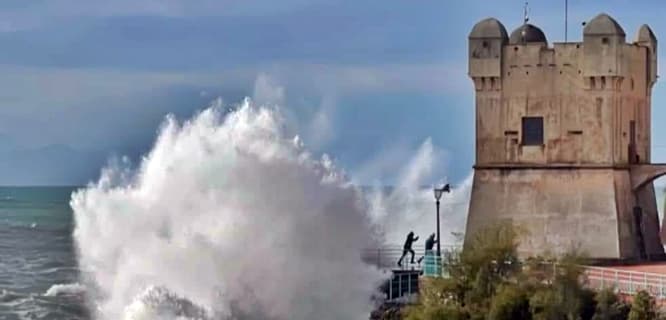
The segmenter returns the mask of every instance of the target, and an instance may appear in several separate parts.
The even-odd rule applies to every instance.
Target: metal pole
[[[393,287],[395,275],[393,273],[389,280],[389,287],[388,300],[394,299],[393,298]]]
[[[565,0],[565,43],[567,42],[568,30],[568,0]]]
[[[404,275],[400,274],[398,276],[398,292],[397,297],[401,297],[403,295],[402,286],[402,280],[403,276]]]
[[[439,198],[436,202],[437,214],[437,259],[439,260],[441,256],[441,247],[440,228],[440,216],[439,212],[440,204]]]
[[[409,294],[410,296],[412,292],[411,285],[412,277],[411,273],[409,273],[408,282],[408,288],[407,290],[408,296],[409,298]]]

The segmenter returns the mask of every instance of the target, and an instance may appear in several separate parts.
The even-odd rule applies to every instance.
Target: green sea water
[[[0,187],[0,319],[89,319],[85,305],[83,288],[80,283],[72,232],[74,225],[72,211],[69,205],[71,194],[76,188],[72,187]]]

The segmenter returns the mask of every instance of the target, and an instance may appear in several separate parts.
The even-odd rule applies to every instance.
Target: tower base
[[[632,191],[631,172],[628,167],[592,167],[570,166],[548,167],[526,166],[475,167],[465,238],[466,244],[478,230],[501,221],[509,221],[522,231],[518,251],[521,256],[559,255],[575,249],[591,259],[602,260],[631,260],[638,261],[663,259],[664,251],[659,235],[659,226],[656,201],[652,183],[647,183],[636,192]]]

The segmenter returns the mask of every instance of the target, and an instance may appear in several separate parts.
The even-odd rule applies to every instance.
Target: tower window
[[[543,117],[522,117],[522,145],[543,145]]]
[[[602,42],[602,44],[607,44],[609,43],[609,39],[607,37],[603,37],[601,40]]]

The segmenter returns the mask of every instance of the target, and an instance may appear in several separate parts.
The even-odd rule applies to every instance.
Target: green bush
[[[405,309],[404,315],[406,320],[434,320],[445,319],[459,320],[602,320],[640,320],[657,319],[655,301],[645,292],[638,292],[631,307],[619,299],[612,290],[606,290],[596,293],[583,287],[584,271],[580,265],[584,265],[583,255],[575,249],[557,260],[539,257],[529,259],[523,264],[519,262],[517,253],[518,233],[510,224],[500,224],[495,226],[482,230],[465,245],[464,250],[447,252],[443,257],[443,267],[448,274],[449,278],[428,278],[423,281],[418,305]]]
[[[622,320],[627,319],[630,307],[625,303],[619,300],[613,289],[605,289],[598,292],[595,297],[596,305],[595,312],[591,320]]]
[[[529,299],[527,293],[522,289],[515,285],[502,285],[498,290],[496,294],[493,298],[488,316],[488,320],[506,320],[523,319],[527,320],[531,319]]]
[[[469,315],[463,309],[454,305],[441,305],[427,308],[423,308],[411,307],[406,309],[406,313],[405,320],[469,320]]]
[[[564,315],[558,307],[558,298],[554,290],[551,290],[547,288],[544,288],[533,293],[529,301],[530,313],[533,320],[554,320],[565,319]]]
[[[655,300],[645,291],[640,290],[634,297],[628,317],[628,320],[653,320],[657,319],[657,311]]]

